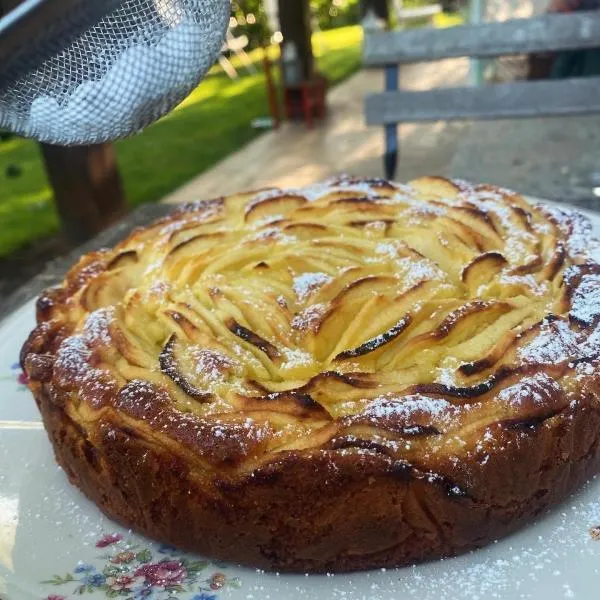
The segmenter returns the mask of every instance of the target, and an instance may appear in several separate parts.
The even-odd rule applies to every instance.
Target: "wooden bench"
[[[365,36],[364,61],[367,67],[383,67],[385,71],[385,92],[369,96],[366,102],[366,116],[368,125],[383,125],[385,129],[386,147],[384,160],[386,176],[391,180],[395,175],[398,159],[398,124],[412,122],[562,116],[600,112],[600,77],[541,81],[523,81],[478,87],[446,88],[427,91],[399,91],[399,65],[462,57],[489,58],[520,54],[529,54],[600,47],[600,11],[565,14],[556,14],[527,19],[453,27],[446,29],[420,29],[390,32],[368,32]]]

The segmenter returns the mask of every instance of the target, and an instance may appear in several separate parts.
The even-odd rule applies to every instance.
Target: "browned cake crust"
[[[166,219],[137,232],[114,249],[82,257],[60,288],[49,291],[37,301],[37,325],[22,350],[22,362],[59,462],[74,483],[109,516],[153,538],[212,557],[273,570],[311,572],[391,567],[464,552],[510,533],[562,499],[600,470],[600,389],[600,266],[594,257],[598,247],[586,218],[575,212],[529,205],[521,196],[505,190],[428,177],[405,185],[345,178],[305,190],[270,190],[186,206]]]

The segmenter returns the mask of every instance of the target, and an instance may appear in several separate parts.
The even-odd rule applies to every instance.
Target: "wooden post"
[[[302,71],[303,77],[307,80],[311,78],[314,72],[314,61],[312,45],[311,18],[309,0],[279,0],[279,17],[282,35],[283,35],[283,47],[288,43],[293,42],[297,48],[302,67]]]
[[[281,124],[281,116],[279,100],[277,93],[277,88],[273,76],[272,65],[269,53],[269,47],[263,47],[263,62],[265,74],[267,90],[267,96],[271,115],[275,129],[279,128]]]
[[[121,180],[118,170],[114,148],[109,144],[73,147],[68,148],[44,144],[40,144],[49,180],[54,191],[56,205],[60,216],[63,229],[70,242],[77,244],[83,243],[123,217],[126,212]]]

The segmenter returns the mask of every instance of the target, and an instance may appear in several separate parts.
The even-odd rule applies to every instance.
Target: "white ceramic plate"
[[[56,466],[34,402],[27,389],[19,383],[20,371],[16,364],[20,347],[34,324],[32,302],[0,324],[0,599],[5,600],[59,600],[81,596],[87,599],[122,598],[126,600],[219,600],[229,598],[236,600],[459,600],[553,600],[564,599],[597,600],[600,596],[600,541],[594,541],[589,530],[600,525],[600,479],[590,483],[587,488],[528,528],[482,550],[461,557],[405,569],[332,576],[280,576],[224,565],[217,565],[149,541],[118,526],[102,516],[95,506],[69,485],[63,472]],[[596,229],[600,234],[600,217],[592,216]]]

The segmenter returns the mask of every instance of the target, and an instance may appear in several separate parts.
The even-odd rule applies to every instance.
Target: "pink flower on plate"
[[[116,533],[106,535],[102,538],[96,542],[96,548],[105,548],[111,545],[115,544],[123,539],[123,535]]]
[[[180,583],[185,579],[187,574],[183,564],[179,561],[166,561],[161,563],[144,565],[139,568],[135,571],[135,576],[143,576],[151,585],[165,587]]]
[[[112,577],[107,579],[107,585],[111,591],[131,591],[131,588],[140,582],[140,578],[132,575],[119,575],[121,576]]]
[[[16,376],[17,382],[22,386],[27,386],[29,383],[29,379],[27,375],[22,371],[20,363],[17,362],[11,365],[11,371],[13,372],[13,376]]]
[[[46,600],[66,600],[65,596],[59,595],[51,595],[47,596]]]

